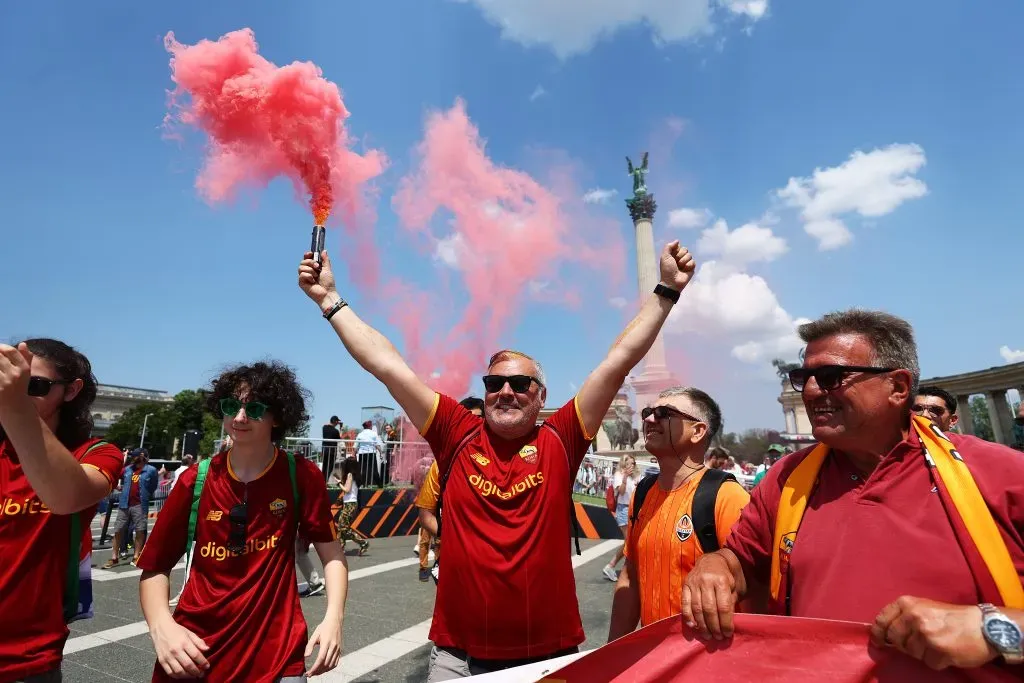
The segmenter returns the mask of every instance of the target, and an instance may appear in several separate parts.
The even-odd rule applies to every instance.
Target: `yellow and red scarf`
[[[950,440],[928,420],[918,416],[912,416],[912,427],[918,435],[923,446],[926,463],[933,471],[933,477],[950,515],[957,514],[992,578],[1005,606],[1024,610],[1024,588],[997,526],[968,468]],[[784,483],[775,524],[770,587],[774,613],[783,613],[786,588],[783,574],[788,573],[788,562],[798,530],[824,461],[830,449],[819,443],[790,474]]]

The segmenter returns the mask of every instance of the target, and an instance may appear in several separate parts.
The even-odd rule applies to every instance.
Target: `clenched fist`
[[[675,240],[667,244],[663,250],[660,259],[660,271],[661,283],[677,291],[682,291],[694,276],[696,263],[688,250],[680,245],[679,241]]]

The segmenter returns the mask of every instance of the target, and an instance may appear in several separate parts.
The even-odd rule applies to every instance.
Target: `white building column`
[[[961,433],[968,435],[975,435],[974,431],[973,420],[970,408],[970,395],[956,396],[958,409],[957,412],[959,416],[958,426]]]
[[[1012,437],[1012,417],[1010,413],[1005,390],[987,392],[985,396],[994,435],[995,441],[1001,444],[1009,444]]]
[[[787,433],[792,434],[798,433],[797,431],[795,411],[791,409],[787,409],[785,412],[785,417],[786,427]]]

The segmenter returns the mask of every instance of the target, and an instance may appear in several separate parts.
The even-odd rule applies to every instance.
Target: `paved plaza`
[[[427,637],[435,594],[434,582],[422,583],[417,580],[418,560],[412,555],[413,536],[374,540],[369,555],[360,558],[353,547],[348,551],[350,582],[344,629],[344,652],[339,669],[311,680],[327,682],[419,683],[425,680],[430,647]],[[114,681],[149,682],[156,657],[138,604],[138,570],[126,564],[109,571],[94,569],[94,618],[73,623],[66,648],[63,671],[65,683],[108,683]],[[581,541],[583,556],[573,558],[584,627],[588,638],[581,648],[588,649],[602,645],[607,634],[613,584],[602,577],[600,569],[610,559],[619,541]],[[324,594],[302,599],[302,605],[310,630],[322,619],[327,600]],[[172,592],[177,592],[184,577],[183,564],[172,572]],[[96,550],[93,561],[98,568],[108,559],[110,550]]]

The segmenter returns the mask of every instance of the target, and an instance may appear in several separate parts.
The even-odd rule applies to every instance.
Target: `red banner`
[[[992,665],[972,670],[950,669],[938,672],[894,650],[876,648],[869,643],[869,627],[863,624],[801,618],[740,614],[735,617],[735,637],[726,641],[701,641],[676,617],[662,620],[591,652],[543,679],[547,683],[666,683],[704,681],[719,683],[737,682],[836,683],[950,683],[955,682],[998,683],[1022,680],[1001,667]]]

